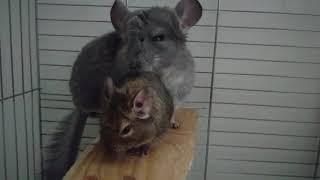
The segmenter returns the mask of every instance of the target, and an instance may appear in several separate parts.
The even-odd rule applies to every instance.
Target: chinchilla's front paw
[[[174,129],[176,129],[180,127],[180,124],[176,121],[174,117],[172,117],[170,121],[170,127]]]

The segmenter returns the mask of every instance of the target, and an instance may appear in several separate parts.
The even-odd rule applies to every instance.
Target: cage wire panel
[[[188,37],[188,45],[194,57],[196,66],[196,81],[192,92],[184,107],[193,107],[199,110],[199,133],[194,163],[188,178],[190,180],[212,179],[223,180],[310,180],[319,179],[320,79],[320,0],[199,0],[204,7],[203,16],[197,25],[190,29]],[[1,97],[0,110],[1,114],[0,157],[0,179],[36,178],[34,173],[40,170],[40,147],[45,150],[57,122],[73,109],[68,83],[72,65],[81,47],[90,40],[106,32],[113,30],[109,15],[113,0],[37,0],[35,9],[35,0],[5,0],[0,2],[1,25]],[[178,0],[128,0],[124,1],[130,9],[145,8],[157,5],[167,5],[173,7]],[[90,120],[83,135],[81,149],[92,142],[97,133],[97,120]],[[39,131],[39,109],[41,113],[41,135]],[[37,52],[39,56],[39,73],[38,71]],[[39,84],[41,88],[39,104]],[[38,50],[35,46],[38,39]],[[40,134],[42,141],[38,142]]]
[[[25,179],[35,180],[40,178],[41,167],[40,164],[40,133],[39,98],[38,67],[36,41],[36,23],[35,8],[36,2],[33,0],[4,0],[0,2],[0,20],[1,24],[0,29],[1,35],[0,75],[0,160],[0,179],[7,180]]]

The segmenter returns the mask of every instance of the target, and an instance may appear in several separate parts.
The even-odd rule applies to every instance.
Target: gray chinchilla
[[[105,77],[111,77],[115,84],[130,72],[134,71],[139,72],[150,71],[158,74],[173,98],[174,103],[176,108],[190,92],[192,88],[194,79],[194,64],[193,59],[189,51],[186,47],[186,35],[189,28],[196,24],[202,15],[202,8],[200,4],[197,0],[181,0],[174,9],[166,7],[151,7],[153,8],[130,11],[127,8],[120,0],[116,0],[112,7],[110,15],[115,31],[104,35],[95,39],[83,47],[77,58],[73,67],[70,82],[70,88],[75,106],[76,110],[62,121],[61,126],[61,131],[54,136],[53,143],[50,147],[48,153],[51,158],[45,169],[45,174],[48,179],[60,180],[74,162],[77,154],[81,136],[88,116],[93,113],[100,113],[102,110],[101,93],[104,83]],[[171,125],[174,127],[179,127],[172,117]]]

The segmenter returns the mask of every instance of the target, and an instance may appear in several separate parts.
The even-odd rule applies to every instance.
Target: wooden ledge
[[[177,120],[182,123],[180,129],[171,129],[161,137],[159,141],[151,146],[150,150],[148,155],[142,157],[128,156],[122,157],[121,160],[111,160],[110,155],[106,153],[104,153],[102,145],[98,142],[92,147],[87,149],[83,154],[81,154],[77,161],[62,180],[185,180],[188,172],[190,170],[193,158],[197,125],[197,114],[195,110],[191,109],[180,109],[176,115]]]

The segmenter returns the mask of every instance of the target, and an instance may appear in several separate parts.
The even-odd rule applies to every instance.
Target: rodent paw
[[[178,129],[180,126],[181,125],[177,122],[170,122],[170,124],[171,128],[176,129]]]
[[[130,149],[126,152],[130,155],[135,156],[139,156],[148,155],[149,150],[150,146],[148,145],[142,145],[142,146],[135,148]]]

